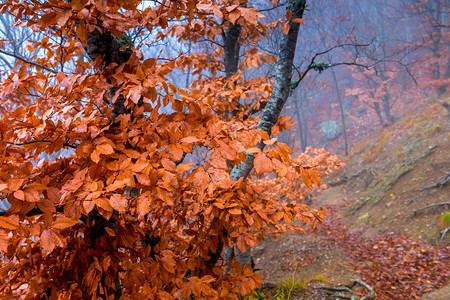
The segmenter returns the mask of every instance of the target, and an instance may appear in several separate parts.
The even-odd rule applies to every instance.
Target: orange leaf
[[[202,3],[204,4],[198,4],[196,5],[197,9],[204,11],[208,11],[208,12],[212,10],[212,4],[208,3],[210,4]]]
[[[82,205],[85,210],[86,214],[87,213],[91,212],[94,208],[95,207],[95,203],[94,202],[89,200],[86,200],[82,202]]]
[[[258,13],[254,8],[250,8],[240,7],[237,9],[239,10],[242,17],[248,22],[256,26],[257,25]]]
[[[102,144],[97,145],[96,150],[99,154],[106,154],[106,155],[114,153],[114,150],[110,144],[104,143]]]
[[[164,168],[165,169],[171,172],[176,173],[177,171],[176,166],[174,162],[168,159],[165,158],[161,160],[161,163]]]
[[[192,162],[189,162],[189,163],[177,165],[179,166],[177,168],[179,172],[181,172],[189,170],[196,164]]]
[[[247,249],[248,246],[247,245],[245,241],[245,239],[243,235],[240,235],[237,239],[237,246],[242,253],[245,253]]]
[[[68,19],[70,18],[72,14],[72,10],[70,9],[63,11],[57,15],[56,21],[58,25],[63,26],[67,23]]]
[[[20,200],[24,200],[23,201],[25,200],[25,195],[23,191],[21,190],[17,190],[19,191],[16,191],[13,193],[14,197]]]
[[[112,211],[113,209],[110,204],[108,200],[104,198],[96,198],[95,200],[94,198],[94,203],[99,207],[105,210],[106,211]]]
[[[286,14],[286,16],[287,20],[291,20],[292,16],[292,11],[290,10],[288,10]]]
[[[288,35],[289,31],[289,25],[287,22],[283,24],[281,30],[284,34]]]
[[[2,228],[12,230],[19,228],[19,224],[18,222],[7,217],[1,216],[0,217],[0,228]]]
[[[79,223],[78,222],[78,221],[68,218],[60,218],[56,220],[53,223],[52,228],[62,230],[69,228]]]
[[[91,154],[90,156],[93,162],[98,163],[100,161],[100,157],[99,154],[95,149]]]
[[[228,210],[230,214],[237,215],[243,214],[241,213],[243,212],[239,209],[232,209]]]
[[[148,196],[149,195],[142,195],[138,198],[137,205],[137,211],[141,217],[142,216],[143,216],[149,212],[150,204],[150,200]]]
[[[293,22],[303,24],[303,19],[301,18],[295,18],[291,21]]]
[[[305,184],[308,188],[312,189],[313,184],[317,185],[315,186],[320,186],[321,182],[319,171],[318,173],[317,170],[309,169],[305,169],[304,167],[300,167],[300,173],[303,180]]]
[[[116,232],[112,229],[108,227],[103,228],[105,229],[105,230],[108,234],[108,235],[112,236],[116,236]]]
[[[254,220],[251,216],[246,213],[244,213],[244,215],[249,226],[252,226],[254,222]]]
[[[200,139],[194,136],[187,136],[189,137],[182,138],[180,141],[180,142],[189,143],[194,143],[200,141]]]
[[[262,174],[266,172],[271,172],[273,169],[273,164],[271,160],[265,154],[261,152],[255,156],[254,165],[255,170],[258,174]]]
[[[73,0],[71,1],[72,9],[75,10],[79,11],[82,10],[84,8],[84,4],[80,2],[82,1],[80,0]]]
[[[131,171],[136,172],[142,172],[149,164],[148,160],[138,159],[131,169]]]
[[[57,233],[50,229],[45,229],[42,233],[40,238],[42,247],[48,252],[52,252],[55,246],[64,247],[64,243]]]
[[[264,141],[262,142],[266,145],[270,145],[274,144],[277,140],[277,138],[272,138],[272,139]]]
[[[30,188],[27,188],[23,191],[25,195],[25,200],[29,202],[36,202],[40,200],[40,194],[39,192],[35,190]]]
[[[241,12],[239,10],[235,9],[229,13],[228,16],[229,21],[234,25],[235,25],[237,19],[241,16]]]
[[[76,34],[77,38],[81,40],[85,46],[87,43],[87,32],[85,22],[84,20],[80,20],[76,30]]]
[[[160,259],[160,260],[162,263],[165,270],[170,273],[175,273],[175,268],[176,263],[173,258],[173,253],[169,250],[163,250],[162,252],[162,256]]]
[[[139,80],[141,80],[145,78],[145,74],[142,69],[141,65],[138,64],[136,68],[136,78]]]
[[[256,147],[252,147],[250,148],[246,150],[245,149],[245,153],[254,154],[260,153],[261,151],[261,149]]]
[[[117,194],[113,194],[110,199],[110,203],[111,207],[117,211],[122,212],[126,212],[127,200],[123,195]]]

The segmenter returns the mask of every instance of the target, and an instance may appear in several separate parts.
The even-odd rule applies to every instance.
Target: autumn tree
[[[449,2],[438,0],[427,0],[425,1],[417,1],[405,2],[404,6],[407,16],[413,21],[420,22],[418,28],[425,42],[421,48],[423,50],[420,62],[417,66],[424,74],[423,78],[432,89],[433,91],[436,90],[438,96],[444,95],[447,90],[450,75],[449,58],[448,52],[449,50],[448,11],[450,7]],[[426,59],[427,63],[426,65],[423,63]],[[409,42],[414,43],[415,41]]]
[[[247,177],[272,172],[281,178],[297,173],[309,187],[313,183],[320,185],[321,163],[291,159],[291,148],[277,141],[276,135],[291,125],[280,113],[291,91],[292,68],[300,24],[306,8],[306,0],[292,0],[287,3],[285,19],[263,24],[264,15],[246,1],[118,1],[114,0],[30,1],[5,0],[0,6],[0,12],[15,16],[15,22],[47,37],[25,44],[26,51],[37,51],[36,55],[28,58],[10,54],[2,43],[2,52],[13,59],[14,67],[0,84],[0,96],[3,108],[0,119],[0,197],[6,199],[12,207],[0,216],[1,283],[0,294],[11,297],[22,295],[32,298],[178,299],[223,298],[235,299],[261,285],[261,276],[254,273],[248,260],[249,249],[269,235],[276,236],[288,230],[303,231],[305,223],[313,226],[325,216],[323,211],[277,197],[265,197],[263,188]],[[141,49],[146,43],[133,43],[140,35],[152,37],[152,43],[177,40],[180,45],[209,41],[208,52],[187,52],[168,58],[160,51],[153,57],[144,57]],[[254,43],[280,26],[282,34],[277,58],[256,48]],[[243,76],[246,71],[276,61],[276,74],[272,81],[265,77],[248,79]],[[170,73],[188,70],[192,75],[192,84],[168,80]],[[204,149],[207,154],[203,161],[193,162],[186,159],[195,149]],[[68,148],[71,154],[52,159],[42,158],[44,154],[53,154]],[[236,249],[242,254],[238,261],[224,249]]]

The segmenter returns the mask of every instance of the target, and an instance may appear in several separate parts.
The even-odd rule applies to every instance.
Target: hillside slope
[[[358,277],[373,286],[381,299],[441,299],[437,290],[441,288],[443,299],[447,299],[449,267],[449,252],[450,233],[443,238],[443,232],[450,224],[443,221],[444,214],[449,212],[450,140],[450,117],[442,106],[432,101],[423,104],[401,120],[366,138],[344,159],[347,165],[336,174],[324,179],[329,188],[313,197],[311,206],[328,208],[332,213],[319,228],[306,235],[287,235],[276,240],[268,240],[255,251],[257,266],[270,285],[295,280],[298,294],[306,299],[325,299],[323,293],[316,297],[313,287],[345,284]],[[433,298],[427,298],[427,293],[434,291]]]

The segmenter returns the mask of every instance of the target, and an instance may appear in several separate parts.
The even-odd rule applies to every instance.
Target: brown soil
[[[340,172],[325,179],[325,182],[338,184],[325,190],[313,198],[312,206],[329,208],[333,214],[318,231],[302,235],[287,234],[275,240],[268,239],[254,251],[256,266],[265,277],[265,282],[270,286],[283,284],[294,277],[295,281],[302,282],[304,287],[293,295],[290,299],[337,299],[313,288],[322,285],[333,286],[350,283],[354,279],[364,277],[363,270],[372,268],[375,273],[378,264],[370,260],[358,259],[349,246],[355,243],[360,248],[367,246],[364,241],[378,239],[381,246],[385,241],[385,233],[393,234],[396,238],[405,240],[405,245],[412,245],[424,253],[426,248],[442,255],[433,263],[439,267],[438,277],[433,283],[433,274],[426,280],[430,281],[423,291],[413,283],[405,283],[391,286],[389,291],[378,291],[381,296],[376,299],[412,299],[421,297],[425,299],[450,299],[450,292],[448,284],[449,268],[449,249],[450,233],[441,241],[442,231],[450,225],[439,223],[439,216],[450,208],[444,205],[418,210],[430,204],[449,202],[450,148],[450,118],[442,108],[433,104],[423,106],[410,117],[391,125],[359,145],[345,160],[347,164]],[[389,249],[395,258],[396,250],[400,256],[406,250],[401,247]],[[371,250],[376,256],[377,242],[370,243]],[[409,288],[412,292],[410,298],[406,296]],[[405,289],[401,292],[395,292],[399,287]],[[379,288],[383,290],[385,285],[380,283]],[[359,292],[367,294],[362,288]],[[428,272],[426,268],[419,272]],[[343,222],[338,226],[336,222]]]

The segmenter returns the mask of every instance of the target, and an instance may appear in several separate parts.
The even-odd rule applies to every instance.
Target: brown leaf
[[[195,143],[201,141],[200,139],[194,136],[187,136],[189,137],[182,138],[180,141],[180,142],[189,143]]]
[[[0,216],[0,228],[8,229],[11,230],[18,229],[19,227],[19,223],[16,221],[8,217]]]
[[[286,35],[288,35],[289,31],[289,27],[290,29],[288,22],[285,22],[282,26],[281,31]]]
[[[64,243],[63,242],[57,233],[50,229],[45,229],[41,234],[40,240],[43,248],[50,253],[51,252],[52,252],[56,245],[57,246],[64,247]]]
[[[237,9],[232,10],[234,11],[229,12],[228,17],[229,21],[234,25],[235,25],[237,19],[241,16],[241,12]]]
[[[125,212],[126,210],[127,202],[128,202],[126,198],[122,195],[118,194],[113,194],[110,199],[110,203],[111,207],[117,211],[121,212]]]
[[[68,218],[59,218],[53,222],[52,228],[62,230],[69,228],[79,223],[78,222],[78,221]]]
[[[262,152],[255,156],[254,165],[255,170],[258,174],[262,174],[266,172],[271,172],[273,169],[273,165],[271,159],[270,159]]]

